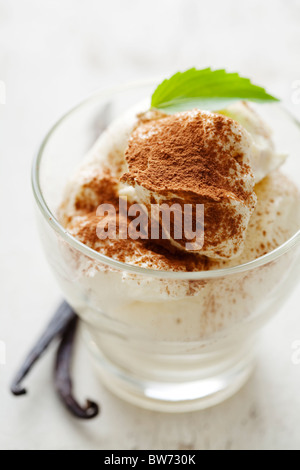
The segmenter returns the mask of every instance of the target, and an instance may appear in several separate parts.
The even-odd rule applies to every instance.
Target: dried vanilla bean
[[[42,335],[36,344],[29,353],[14,379],[11,385],[11,391],[15,396],[23,395],[27,393],[26,389],[22,385],[22,383],[34,365],[43,354],[51,343],[56,337],[61,336],[71,322],[76,316],[75,312],[72,309],[66,302],[62,302],[55,314]]]
[[[74,341],[78,319],[76,316],[69,324],[63,335],[56,357],[55,372],[55,385],[58,393],[63,403],[72,414],[78,418],[83,419],[91,419],[97,416],[99,412],[99,408],[97,404],[89,400],[88,399],[85,408],[78,404],[72,393],[72,381],[70,376],[71,362],[74,346]]]

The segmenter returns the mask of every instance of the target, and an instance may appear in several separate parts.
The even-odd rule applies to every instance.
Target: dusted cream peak
[[[194,207],[204,204],[204,245],[199,247],[198,252],[211,258],[220,259],[228,259],[238,256],[242,251],[246,232],[249,221],[256,204],[256,197],[254,191],[254,176],[251,168],[252,148],[252,137],[235,121],[220,114],[196,110],[183,112],[141,124],[132,132],[125,154],[128,170],[123,176],[121,181],[132,186],[135,191],[136,199],[150,210],[151,204],[166,204],[170,207],[178,202],[184,208],[185,203]],[[186,249],[185,239],[176,239],[169,233],[172,245],[179,249]]]

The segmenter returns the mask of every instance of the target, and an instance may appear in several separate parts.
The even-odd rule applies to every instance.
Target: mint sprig
[[[252,101],[260,103],[267,102],[278,102],[279,100],[273,96],[267,93],[265,89],[252,83],[248,78],[241,77],[238,73],[228,73],[224,70],[213,70],[210,68],[199,70],[192,68],[184,72],[178,72],[168,79],[165,80],[157,87],[152,96],[151,103],[151,107],[155,108],[170,114],[195,108],[214,111],[220,110],[237,101],[243,100]]]

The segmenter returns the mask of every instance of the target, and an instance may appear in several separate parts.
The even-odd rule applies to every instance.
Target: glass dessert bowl
[[[250,261],[218,269],[187,272],[153,269],[124,262],[96,251],[73,236],[58,220],[57,212],[62,200],[66,184],[101,131],[130,106],[152,93],[153,81],[116,88],[94,95],[68,113],[52,128],[42,144],[33,166],[33,189],[38,208],[38,225],[46,255],[66,299],[81,318],[83,334],[105,385],[118,396],[139,406],[160,411],[181,412],[205,408],[217,404],[236,392],[249,378],[255,362],[255,342],[262,327],[280,308],[299,280],[299,245],[300,237],[296,194],[293,211],[287,208],[287,216],[283,217],[284,207],[276,207],[280,227],[287,229],[286,239],[269,250],[261,247],[262,255]],[[300,163],[298,155],[300,140],[299,124],[278,104],[259,105],[260,112],[273,130],[276,146],[288,153],[289,157],[282,167],[282,171],[300,188]],[[266,183],[259,191],[266,193],[271,190]],[[257,226],[256,230],[263,232],[263,227]],[[281,226],[290,223],[291,228]],[[274,185],[282,186],[280,180]]]

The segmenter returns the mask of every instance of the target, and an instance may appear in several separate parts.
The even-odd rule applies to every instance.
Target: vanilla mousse
[[[183,102],[181,90],[189,96],[196,92],[191,83],[193,71],[188,71],[181,80],[189,79],[189,87],[185,82],[176,91],[182,111],[169,114],[168,106],[152,109],[148,100],[139,103],[112,121],[70,176],[63,193],[57,215],[67,237],[52,237],[47,250],[52,260],[54,248],[58,275],[66,299],[83,321],[82,328],[89,347],[97,361],[103,382],[118,395],[132,402],[149,408],[173,411],[196,409],[214,404],[231,395],[245,382],[252,370],[256,333],[279,308],[297,280],[297,257],[292,243],[287,243],[300,229],[300,196],[297,188],[285,171],[292,175],[288,164],[281,168],[287,156],[276,149],[286,146],[285,129],[293,142],[292,125],[277,106],[251,105],[244,101],[214,100],[220,107],[229,102],[227,107],[214,112],[202,110],[200,104],[211,101]],[[237,76],[215,73],[216,88],[209,82],[205,89],[199,71],[199,81],[193,80],[201,99],[203,90],[232,93],[232,82],[236,83]],[[191,208],[192,229],[179,236],[175,229],[176,214],[187,207]],[[164,105],[166,94],[174,95],[173,81],[181,78],[180,73],[151,96]],[[161,210],[152,218],[152,206],[174,208],[171,224],[167,227]],[[123,101],[114,95],[112,101],[113,112],[123,107]],[[191,237],[198,226],[204,228],[204,239]],[[268,125],[260,116],[260,111],[277,131],[274,137]],[[130,236],[132,226],[140,229],[140,236]],[[249,89],[249,80],[242,81],[240,91]],[[152,237],[152,227],[159,227],[159,237]],[[140,210],[139,222],[136,226],[135,210]],[[203,208],[199,224],[197,206]],[[265,93],[255,88],[256,96]],[[95,104],[103,106],[103,97]],[[275,127],[279,119],[283,129]]]

